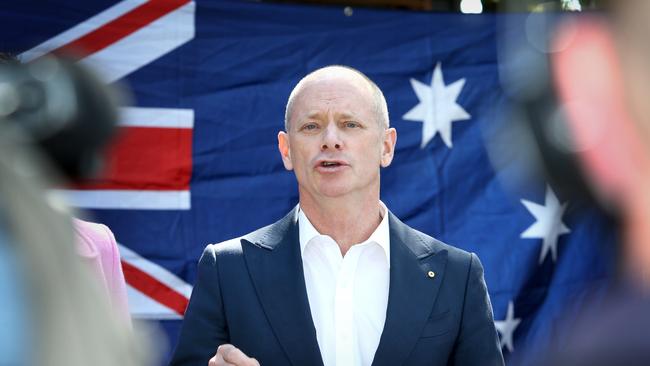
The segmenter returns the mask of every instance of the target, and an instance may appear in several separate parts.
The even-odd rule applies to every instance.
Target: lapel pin
[[[432,271],[428,271],[427,275],[429,278],[433,278],[435,277],[435,273]]]

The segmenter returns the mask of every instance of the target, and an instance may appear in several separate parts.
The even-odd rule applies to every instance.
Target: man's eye
[[[348,128],[358,128],[359,126],[360,125],[356,122],[352,121],[348,121],[343,125]]]
[[[303,124],[302,130],[314,130],[318,128],[318,125],[314,123],[309,123],[304,125]]]

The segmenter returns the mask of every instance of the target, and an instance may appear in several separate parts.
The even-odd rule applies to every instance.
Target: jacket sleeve
[[[497,366],[504,365],[504,362],[498,337],[493,318],[493,313],[483,274],[483,268],[477,256],[472,253],[470,259],[468,280],[466,286],[461,323],[461,327],[452,358],[452,364],[456,366],[470,366],[474,365]]]
[[[217,254],[215,250],[215,245],[208,245],[201,256],[198,267],[198,275],[183,322],[178,342],[169,366],[206,366],[210,358],[214,356],[219,345],[229,342],[229,334],[223,307],[217,261]]]

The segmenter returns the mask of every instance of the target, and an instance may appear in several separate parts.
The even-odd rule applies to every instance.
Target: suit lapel
[[[448,253],[444,250],[436,251],[432,244],[431,239],[405,225],[389,212],[391,262],[389,295],[385,325],[380,340],[373,362],[374,366],[403,364],[415,345],[431,311],[442,281]],[[429,270],[435,274],[433,278],[428,277]]]
[[[304,279],[302,262],[300,251],[296,210],[294,208],[286,217],[274,224],[248,235],[242,239],[242,247],[249,271],[260,301],[272,328],[292,364],[297,365],[323,365],[309,306]]]

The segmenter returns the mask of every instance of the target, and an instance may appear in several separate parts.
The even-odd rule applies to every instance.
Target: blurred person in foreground
[[[75,123],[69,121],[67,127],[64,123],[59,127],[50,129],[37,123],[28,123],[23,126],[19,125],[24,122],[14,116],[8,119],[17,124],[15,128],[24,128],[38,151],[44,153],[56,170],[63,172],[67,181],[74,183],[82,182],[96,173],[98,164],[95,155],[102,149],[112,135],[112,127],[108,128],[99,124],[95,132],[90,129],[84,130],[84,125],[92,122],[80,120]],[[110,229],[104,225],[87,221],[74,217],[72,222],[75,235],[76,251],[85,267],[95,276],[99,286],[114,310],[129,326],[131,322],[128,305],[126,284],[120,260],[119,250],[114,236]],[[20,62],[17,57],[9,53],[0,52],[0,65],[12,66],[19,70]],[[73,156],[74,148],[78,149],[78,156]],[[62,147],[70,145],[71,149]],[[19,109],[13,113],[21,113]],[[69,149],[71,152],[62,152]]]
[[[72,220],[64,203],[46,192],[61,181],[63,176],[79,176],[89,172],[95,157],[110,135],[115,123],[114,103],[105,88],[86,70],[70,62],[50,57],[25,65],[9,62],[0,67],[0,181],[0,270],[3,274],[0,286],[0,364],[21,366],[37,364],[58,366],[81,365],[143,365],[150,356],[146,344],[136,339],[124,321],[119,321],[109,305],[109,301],[95,279],[81,263],[76,253]]]
[[[397,135],[396,130],[389,127],[388,110],[381,90],[361,72],[345,66],[329,66],[315,71],[303,78],[292,91],[286,107],[285,130],[278,133],[279,152],[286,169],[294,171],[299,188],[299,205],[280,221],[239,238],[207,246],[200,260],[198,277],[184,320],[179,341],[171,365],[210,365],[424,365],[491,366],[503,364],[481,263],[475,255],[447,245],[400,222],[380,200],[380,168],[389,166],[393,158]]]
[[[562,19],[555,28],[550,42],[549,71],[557,101],[557,110],[562,112],[564,122],[571,137],[571,152],[592,194],[601,206],[617,217],[620,223],[621,239],[618,277],[602,296],[586,304],[576,319],[567,319],[558,335],[563,340],[542,355],[536,354],[522,364],[589,366],[622,365],[631,366],[650,365],[650,247],[650,48],[647,41],[650,36],[650,1],[644,0],[606,1],[604,13],[578,15]],[[566,182],[575,172],[565,171],[559,181]],[[552,128],[553,121],[547,119],[546,125]]]

